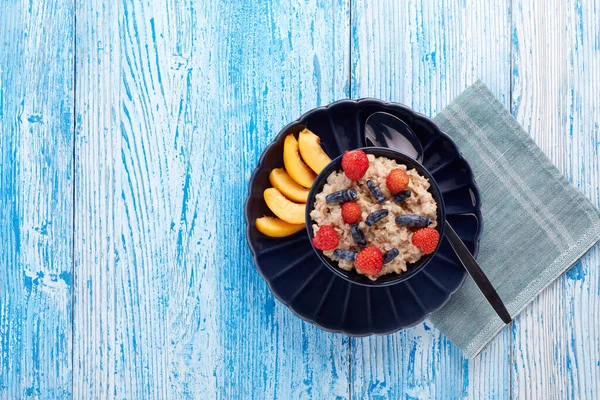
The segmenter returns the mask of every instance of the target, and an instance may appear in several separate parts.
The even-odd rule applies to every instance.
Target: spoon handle
[[[505,324],[511,323],[511,317],[501,299],[491,283],[483,271],[470,252],[448,222],[449,221],[445,221],[445,235],[454,251],[469,274],[495,311]]]

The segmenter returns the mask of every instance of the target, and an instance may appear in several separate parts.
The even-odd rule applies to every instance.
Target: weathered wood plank
[[[431,1],[404,2],[386,1],[357,1],[352,5],[352,97],[371,96],[406,104],[427,115],[434,116],[467,86],[479,78],[486,82],[508,108],[510,91],[510,2],[506,0],[495,1],[489,4],[475,1],[447,1],[442,3]],[[390,336],[351,340],[352,388],[353,398],[417,398],[421,399],[480,398],[509,398],[510,370],[510,335],[508,330],[503,331],[478,357],[470,361],[438,331],[427,322]]]
[[[68,398],[71,393],[71,352],[72,216],[73,208],[72,193],[73,89],[73,27],[74,9],[72,0],[47,3],[23,1],[0,2],[0,398],[12,399],[29,397],[44,398]]]
[[[600,4],[597,0],[573,1],[515,2],[513,30],[513,113],[537,143],[569,180],[596,204],[600,205],[600,60]],[[600,399],[600,327],[597,320],[600,310],[600,250],[597,246],[573,268],[547,289],[515,320],[513,328],[513,370],[512,389],[514,398]]]
[[[298,319],[274,299],[253,266],[245,243],[242,207],[249,177],[263,149],[285,123],[311,108],[347,95],[349,5],[346,0],[328,4],[305,1],[240,2],[155,0],[125,1],[113,5],[98,1],[78,2],[77,135],[76,139],[75,300],[74,396],[80,398],[116,397],[123,398],[238,398],[316,398],[345,397],[348,392],[348,339],[320,331]]]
[[[229,24],[222,36],[232,38],[226,46],[227,66],[231,82],[222,92],[224,104],[229,105],[221,120],[226,124],[223,137],[224,159],[219,164],[218,176],[223,177],[223,184],[217,185],[218,203],[222,205],[218,213],[217,234],[222,247],[217,250],[219,258],[231,266],[221,270],[220,282],[225,288],[221,305],[223,360],[227,375],[221,383],[219,397],[236,399],[236,394],[246,394],[245,398],[279,398],[283,399],[347,397],[349,389],[348,370],[348,338],[324,332],[302,321],[273,299],[266,285],[254,270],[242,231],[243,202],[247,191],[247,182],[261,152],[283,126],[309,109],[348,96],[349,34],[349,1],[337,0],[333,2],[295,1],[270,1],[232,2],[222,12]]]

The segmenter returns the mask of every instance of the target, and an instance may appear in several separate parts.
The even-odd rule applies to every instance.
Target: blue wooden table
[[[535,301],[476,358],[469,360],[428,322],[389,336],[354,339],[322,331],[300,320],[274,299],[253,266],[244,236],[242,208],[249,178],[259,156],[281,127],[310,109],[343,98],[373,97],[402,102],[432,117],[478,77],[485,81],[569,180],[600,206],[600,0],[451,0],[441,1],[294,0],[234,1],[210,0],[51,0],[3,0],[0,11],[0,398],[159,399],[199,398],[360,399],[367,398],[600,399],[600,250],[597,246]]]

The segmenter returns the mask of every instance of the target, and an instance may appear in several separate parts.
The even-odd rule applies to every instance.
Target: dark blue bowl
[[[386,274],[374,281],[354,270],[348,271],[340,269],[336,263],[324,255],[322,251],[314,247],[311,240],[311,246],[323,263],[334,273],[349,282],[365,286],[378,287],[393,285],[409,279],[422,270],[434,257],[441,244],[441,239],[436,249],[432,254],[422,256],[417,263],[407,265],[407,272],[399,274]],[[398,163],[406,165],[408,169],[415,169],[422,176],[426,177],[430,183],[429,191],[437,205],[437,228],[440,238],[444,238],[445,220],[446,215],[444,202],[438,186],[431,174],[421,164],[409,157],[397,151],[388,148],[374,147],[361,148],[365,153],[396,160]],[[315,180],[308,196],[306,211],[306,229],[310,241],[314,236],[313,223],[309,213],[314,209],[315,196],[322,191],[323,187],[331,173],[341,170],[342,154],[329,163],[320,173]]]
[[[268,238],[257,230],[254,222],[256,218],[272,214],[263,200],[263,191],[270,186],[269,173],[274,168],[283,167],[283,143],[287,133],[297,133],[305,126],[320,136],[323,149],[333,159],[347,150],[365,147],[364,136],[364,124],[370,114],[380,111],[387,112],[403,120],[415,132],[424,150],[423,165],[435,180],[445,203],[446,217],[471,252],[476,256],[482,227],[479,193],[470,168],[452,140],[432,120],[400,104],[383,102],[375,99],[343,100],[310,111],[282,129],[262,154],[250,179],[248,195],[245,206],[246,237],[257,270],[267,283],[274,296],[299,317],[325,330],[356,336],[375,334],[387,334],[417,324],[432,312],[440,308],[460,286],[466,277],[466,272],[445,238],[430,261],[409,279],[393,285],[376,287],[359,285],[344,279],[323,263],[313,248],[305,230],[288,237],[278,239]]]

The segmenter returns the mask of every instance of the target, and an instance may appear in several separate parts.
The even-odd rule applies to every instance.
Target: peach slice
[[[288,134],[284,142],[283,156],[285,168],[294,181],[307,188],[311,187],[316,175],[302,160],[299,153],[299,145],[293,134]]]
[[[331,162],[331,160],[321,147],[320,142],[320,138],[308,129],[305,129],[299,133],[298,141],[300,154],[305,163],[316,173],[320,173],[325,166]]]
[[[301,203],[305,203],[309,194],[309,190],[296,183],[283,168],[276,168],[271,171],[269,177],[270,183],[286,197],[293,201]]]
[[[256,218],[256,226],[259,231],[264,234],[270,237],[279,238],[289,236],[301,230],[305,227],[305,224],[291,224],[284,221],[278,218],[274,217],[266,217]]]
[[[277,188],[269,188],[264,191],[264,199],[267,205],[275,215],[286,222],[293,224],[305,224],[305,209],[306,205],[304,204],[295,203],[286,198]]]

